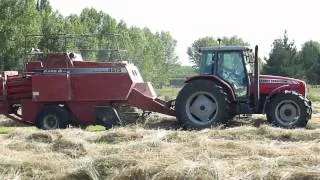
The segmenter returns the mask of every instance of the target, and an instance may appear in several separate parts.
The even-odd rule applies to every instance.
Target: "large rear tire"
[[[309,120],[311,116],[311,108],[306,98],[299,94],[294,92],[289,91],[284,93],[278,94],[273,97],[272,98],[267,107],[267,118],[268,122],[275,126],[284,128],[288,128],[305,127]]]
[[[212,81],[208,80],[196,80],[187,84],[183,88],[179,93],[176,100],[176,109],[175,107],[178,122],[183,125],[183,127],[190,129],[199,129],[208,128],[224,123],[228,118],[228,114],[230,105],[227,99],[227,93],[224,92],[223,88],[216,83]]]
[[[41,110],[37,116],[36,123],[35,123],[37,128],[45,130],[50,130],[59,129],[59,128],[63,129],[67,127],[69,123],[69,114],[67,110],[62,107],[58,106],[46,106]]]

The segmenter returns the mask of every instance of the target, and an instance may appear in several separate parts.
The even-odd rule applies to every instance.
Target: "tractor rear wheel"
[[[38,129],[48,130],[52,130],[56,129],[61,128],[63,129],[67,127],[69,123],[69,114],[67,110],[62,107],[58,106],[46,106],[48,107],[44,107],[39,113],[36,120],[36,127],[40,128]]]
[[[268,122],[278,127],[288,128],[305,127],[309,120],[311,116],[311,108],[306,99],[301,95],[297,93],[293,92],[286,92],[284,93],[278,94],[273,97],[268,105],[267,114],[267,118]]]
[[[197,80],[187,84],[183,88],[179,93],[176,100],[176,109],[175,107],[177,118],[179,123],[181,123],[184,127],[192,129],[200,129],[207,128],[223,123],[227,120],[229,107],[229,103],[227,99],[227,93],[225,93],[222,87],[212,81],[206,80]]]

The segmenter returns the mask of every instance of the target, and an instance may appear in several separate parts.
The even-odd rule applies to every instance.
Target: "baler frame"
[[[25,56],[25,59],[29,59],[28,56],[40,55],[44,56],[44,55],[49,53],[66,52],[71,52],[69,51],[76,52],[76,51],[83,52],[107,52],[118,53],[119,60],[124,60],[128,59],[127,50],[126,45],[123,38],[120,34],[112,33],[107,33],[102,35],[100,34],[44,34],[46,35],[38,34],[33,34],[25,36],[24,42],[25,44],[24,52]],[[111,46],[113,43],[115,48],[110,48],[110,47],[94,49],[92,48],[79,48],[78,43],[82,42],[80,41],[78,42],[74,40],[84,39],[85,37],[86,41],[88,38],[96,40],[105,40],[113,42],[106,45]],[[53,47],[56,49],[61,48],[58,50],[52,50],[49,46],[51,40],[59,41],[62,40],[64,46],[60,47]],[[45,45],[41,48],[44,48],[44,51],[37,48],[41,42],[41,38],[45,40]],[[34,47],[32,47],[33,43],[29,43],[35,38],[39,38]],[[121,43],[124,48],[121,48],[120,42]],[[70,45],[71,41],[75,44]],[[89,59],[92,60],[100,60],[98,59]],[[24,63],[28,63],[25,60]],[[103,59],[108,60],[109,59]]]

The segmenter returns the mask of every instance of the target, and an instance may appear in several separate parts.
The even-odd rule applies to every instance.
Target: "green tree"
[[[24,37],[29,34],[35,34],[39,33],[39,23],[40,19],[36,9],[36,4],[34,0],[18,0],[14,1],[10,0],[0,0],[0,5],[0,56],[2,68],[4,70],[14,70],[12,69],[21,70],[23,67],[25,45],[33,46],[37,42],[32,41],[27,44],[25,44]]]
[[[200,63],[200,56],[199,51],[198,53],[200,47],[206,47],[215,46],[219,46],[218,41],[216,38],[207,36],[207,37],[200,38],[193,42],[193,44],[187,49],[187,53],[189,57],[189,61],[194,64],[195,64],[195,67],[199,67]],[[236,36],[231,36],[233,37],[222,37],[221,40],[221,45],[250,45],[242,39]]]
[[[263,73],[274,75],[287,76],[296,77],[301,75],[300,68],[301,70],[300,64],[298,64],[297,57],[298,53],[295,45],[293,41],[290,41],[288,37],[287,32],[285,32],[283,38],[277,39],[275,39],[273,43],[271,52],[269,53],[269,57],[266,64],[263,69]]]
[[[160,79],[157,79],[158,83],[158,85],[163,85],[169,82],[169,80],[168,82],[170,76],[175,70],[173,65],[177,63],[178,57],[175,53],[175,49],[176,47],[177,41],[173,39],[169,32],[165,32],[161,31],[163,32],[156,33],[157,38],[159,38],[160,42],[160,49],[161,47],[160,54],[161,60],[159,61],[156,59],[154,63],[157,65],[158,69],[158,74],[161,74]]]
[[[319,76],[320,68],[320,43],[315,41],[313,41],[312,40],[304,43],[300,52],[299,51],[298,61],[304,71],[303,76],[303,78],[307,79],[307,81],[314,84],[318,84],[320,81],[320,74]]]
[[[36,7],[37,10],[41,12],[42,11],[52,12],[52,8],[48,0],[37,0]]]
[[[130,39],[129,47],[129,51],[128,53],[132,60],[138,67],[143,77],[147,80],[153,82],[156,87],[160,87],[169,81],[170,74],[173,70],[172,65],[177,62],[177,57],[174,51],[176,46],[176,42],[168,32],[158,32],[154,34],[147,27],[142,30],[136,27],[133,27],[128,30],[128,35]]]

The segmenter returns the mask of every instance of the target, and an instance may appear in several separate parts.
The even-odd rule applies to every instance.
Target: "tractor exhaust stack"
[[[254,103],[255,111],[256,113],[259,109],[260,93],[259,80],[260,82],[259,75],[260,75],[259,71],[259,67],[258,50],[258,45],[255,46],[255,51],[254,56],[255,54],[254,65],[254,78],[255,82],[254,82],[256,87],[254,89]]]

